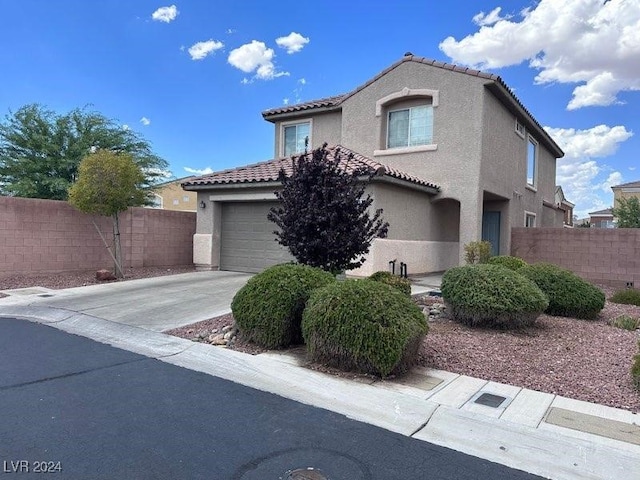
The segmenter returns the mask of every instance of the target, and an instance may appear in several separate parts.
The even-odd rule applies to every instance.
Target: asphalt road
[[[349,419],[340,415],[112,347],[42,325],[9,318],[0,318],[0,478],[26,477],[72,479],[195,479],[233,480],[308,479],[354,480],[367,479],[490,480],[540,478],[529,474]],[[316,468],[302,475],[298,469]]]

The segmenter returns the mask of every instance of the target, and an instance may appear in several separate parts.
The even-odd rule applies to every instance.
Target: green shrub
[[[446,271],[442,279],[441,292],[453,319],[470,326],[484,326],[502,328],[519,328],[531,325],[548,305],[548,300],[541,290],[530,280],[503,266],[483,264],[481,265],[469,265],[452,268]]]
[[[632,365],[631,372],[632,380],[635,387],[637,389],[640,391],[640,352],[634,356],[634,361]],[[638,343],[639,350],[640,348],[640,340]]]
[[[620,315],[614,319],[611,323],[612,326],[630,331],[634,331],[640,327],[640,319],[626,315]]]
[[[517,271],[521,268],[528,265],[525,261],[520,258],[512,256],[504,255],[494,256],[488,259],[487,263],[493,265],[500,265],[515,271]]]
[[[552,315],[587,319],[594,319],[605,306],[605,297],[602,291],[571,272],[555,265],[546,263],[538,263],[522,267],[518,272],[533,281],[549,297],[549,305],[545,312]]]
[[[399,276],[386,271],[377,271],[368,278],[371,280],[383,283],[388,285],[394,288],[403,293],[409,297],[411,297],[411,282],[408,280]]]
[[[298,264],[283,264],[271,267],[251,278],[243,288],[234,296],[231,307],[238,328],[244,337],[266,348],[283,348],[302,341],[301,330],[302,312],[313,289],[335,282],[334,276],[320,269]]]
[[[615,292],[613,296],[609,300],[614,303],[623,304],[628,304],[640,306],[640,290],[634,289],[626,289]]]
[[[418,306],[403,294],[378,282],[366,279],[334,283],[313,292],[303,315],[302,332],[311,359],[337,368],[368,373],[383,377],[404,372],[414,364],[423,336],[428,332],[428,326],[424,315]]]
[[[491,256],[491,243],[488,241],[477,241],[468,243],[464,246],[465,254],[465,260],[467,264],[482,264],[487,262]]]

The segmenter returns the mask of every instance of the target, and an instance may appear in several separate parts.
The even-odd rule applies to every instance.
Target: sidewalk
[[[13,316],[52,325],[56,328],[189,369],[202,372],[328,410],[411,437],[447,447],[545,477],[557,479],[640,479],[640,417],[627,411],[437,370],[418,369],[398,381],[352,381],[303,368],[304,361],[295,352],[267,353],[255,356],[189,341],[127,324],[121,319],[120,323],[72,311],[69,307],[59,308],[34,303],[30,306],[11,304],[0,300],[0,316]]]

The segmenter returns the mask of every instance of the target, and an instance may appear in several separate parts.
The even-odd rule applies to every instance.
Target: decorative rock
[[[213,345],[222,345],[226,344],[226,341],[223,334],[210,334],[208,338],[209,343]]]
[[[223,332],[221,333],[225,333],[229,331],[234,327],[230,325],[226,325],[228,326],[224,326],[221,331]]]
[[[102,270],[98,270],[96,273],[96,279],[99,281],[104,281],[115,280],[116,278],[109,270],[103,269]]]
[[[229,340],[230,339],[234,336],[234,332],[230,330],[225,333],[224,333],[223,337],[225,340]]]

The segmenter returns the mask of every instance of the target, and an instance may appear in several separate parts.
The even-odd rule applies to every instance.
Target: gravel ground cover
[[[640,330],[633,332],[611,326],[610,322],[620,315],[640,316],[640,306],[615,304],[608,301],[596,320],[585,320],[541,315],[533,327],[516,332],[466,327],[450,320],[444,315],[430,321],[430,330],[420,350],[419,365],[434,368],[625,409],[640,413],[640,394],[632,387],[630,371],[633,356],[637,353]],[[0,290],[38,286],[55,289],[75,287],[100,283],[95,278],[95,271],[57,274],[0,276]],[[176,336],[202,342],[222,335],[225,327],[233,326],[233,317],[229,314],[166,332]],[[161,267],[127,269],[124,281],[133,279],[192,272],[194,267]],[[239,336],[231,335],[225,347],[253,354],[266,351],[245,341]],[[428,311],[431,305],[441,302],[441,298],[424,296],[415,300]],[[344,373],[318,365],[308,364],[310,368],[349,377],[359,375]],[[600,286],[608,299],[616,290],[606,286]]]
[[[77,287],[103,283],[107,283],[162,276],[182,273],[186,273],[196,271],[193,266],[174,266],[170,267],[153,267],[133,268],[125,269],[125,278],[106,282],[96,280],[96,270],[89,271],[53,273],[4,275],[0,273],[0,290],[6,290],[39,286],[52,289],[61,289]]]
[[[640,318],[640,306],[615,304],[608,301],[596,321],[541,315],[532,328],[516,331],[470,328],[446,318],[446,314],[430,322],[430,330],[420,350],[419,365],[517,386],[624,409],[640,414],[640,393],[633,388],[630,372],[633,357],[638,351],[637,343],[640,338],[640,329],[633,332],[611,326],[610,321],[623,314]],[[233,325],[233,316],[229,314],[166,332],[173,335],[201,342],[220,336],[224,328]],[[267,351],[238,337],[232,337],[225,347],[253,354]],[[430,305],[442,302],[442,298],[425,296],[415,300],[428,311]],[[315,364],[308,364],[309,368],[349,377],[357,377],[357,374],[347,374]],[[614,293],[614,289],[600,285],[608,298]]]

